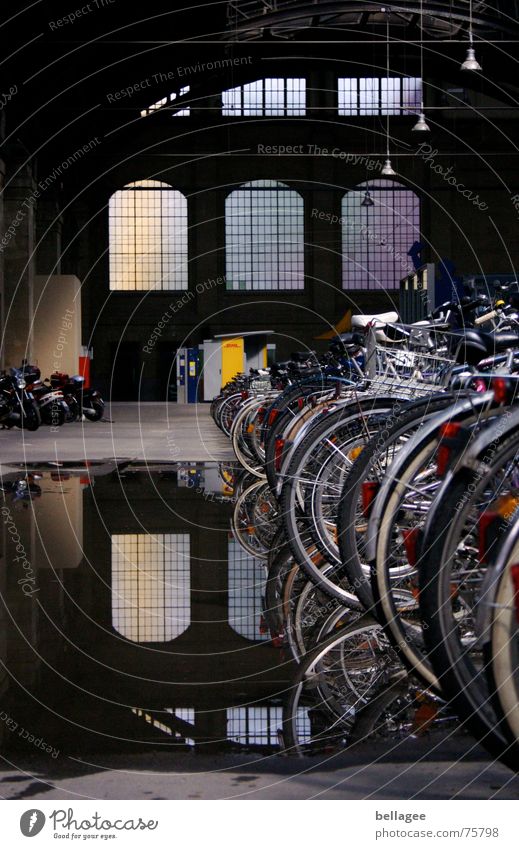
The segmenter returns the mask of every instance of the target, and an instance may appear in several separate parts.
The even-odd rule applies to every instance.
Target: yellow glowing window
[[[181,192],[160,181],[144,180],[130,183],[112,195],[109,204],[110,288],[115,291],[172,290],[183,290],[188,288],[188,224],[187,199]]]

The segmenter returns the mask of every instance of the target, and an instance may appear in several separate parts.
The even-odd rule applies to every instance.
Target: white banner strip
[[[438,849],[485,846],[489,849],[516,849],[518,844],[517,801],[425,801],[421,802],[377,801],[269,801],[241,801],[238,805],[229,802],[193,800],[187,801],[46,801],[38,799],[32,807],[31,801],[4,801],[1,806],[2,824],[2,845],[8,848],[21,846],[48,847],[68,843],[102,845],[152,847],[224,847],[228,849],[243,845],[247,849],[265,849],[270,844],[278,847],[283,837],[293,849],[323,849],[328,841],[331,846],[356,843],[363,848],[401,846],[410,848],[434,846]],[[34,836],[35,844],[27,844]]]

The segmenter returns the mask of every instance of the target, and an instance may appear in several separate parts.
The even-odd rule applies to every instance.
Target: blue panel
[[[197,403],[197,397],[198,383],[200,367],[199,362],[199,347],[187,348],[186,378],[187,382],[187,403]]]

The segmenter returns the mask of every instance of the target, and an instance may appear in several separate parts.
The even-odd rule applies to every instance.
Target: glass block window
[[[407,254],[414,242],[420,240],[420,203],[417,194],[396,182],[381,179],[364,183],[343,196],[341,213],[342,225],[343,289],[374,290],[382,291],[398,289],[401,278],[414,271],[413,261]],[[370,193],[374,206],[361,206],[367,188]]]
[[[190,91],[190,85],[182,87],[179,92],[173,92],[148,107],[140,112],[140,117],[145,117],[154,112],[175,101],[177,97],[182,96]],[[190,113],[190,107],[188,106],[182,109],[172,113],[175,116],[188,116]]]
[[[262,615],[262,602],[266,581],[264,563],[242,549],[237,540],[231,539],[228,546],[228,602],[229,606],[228,615],[230,626],[239,634],[249,640],[257,641],[270,639],[268,635],[260,632],[260,622]]]
[[[188,534],[114,534],[112,538],[112,623],[115,630],[125,638],[138,643],[165,642],[175,639],[188,628],[191,618],[190,585],[190,539]]]
[[[169,290],[182,290],[188,288],[188,223],[187,199],[180,191],[172,189],[168,184],[153,180],[141,180],[129,184],[112,195],[109,202],[109,241],[110,289],[118,291]]]
[[[227,90],[222,93],[222,116],[301,116],[306,114],[306,78],[266,78]]]
[[[422,78],[406,77],[394,77],[384,78],[374,77],[370,78],[338,78],[338,114],[346,116],[386,115],[413,114],[419,112],[422,98]]]
[[[226,285],[229,290],[302,290],[304,286],[304,201],[299,194],[282,183],[269,180],[260,180],[244,184],[227,196],[225,207],[226,259]]]
[[[274,706],[257,706],[252,707],[227,708],[227,736],[229,740],[244,745],[275,746],[279,745],[278,730],[282,728],[282,707]]]

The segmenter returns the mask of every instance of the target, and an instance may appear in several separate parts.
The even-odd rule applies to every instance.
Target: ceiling
[[[468,0],[445,2],[423,1],[423,20],[419,0],[386,4],[343,0],[339,2],[253,2],[249,1],[191,3],[183,9],[173,8],[164,0],[150,0],[140,8],[122,0],[72,0],[20,0],[14,13],[9,3],[0,26],[3,49],[1,92],[14,92],[0,115],[5,124],[5,151],[18,140],[30,154],[55,156],[96,135],[107,135],[118,129],[118,144],[124,129],[130,142],[139,111],[182,85],[191,85],[190,97],[198,97],[258,76],[257,61],[277,62],[323,60],[323,56],[344,60],[346,44],[348,56],[370,62],[377,50],[384,54],[387,16],[380,8],[389,8],[390,39],[395,63],[402,54],[418,56],[417,44],[423,39],[428,73],[443,78],[448,66],[455,81],[459,78],[459,61],[468,38]],[[511,0],[489,4],[474,0],[474,33],[480,57],[506,85],[515,104],[517,68],[512,41],[519,39],[519,4]],[[252,55],[255,67],[203,74],[198,71],[206,62]],[[483,75],[472,75],[471,86],[493,86]],[[115,96],[130,86],[131,96]],[[153,85],[138,87],[143,80],[153,80]],[[177,69],[184,68],[181,80]]]

